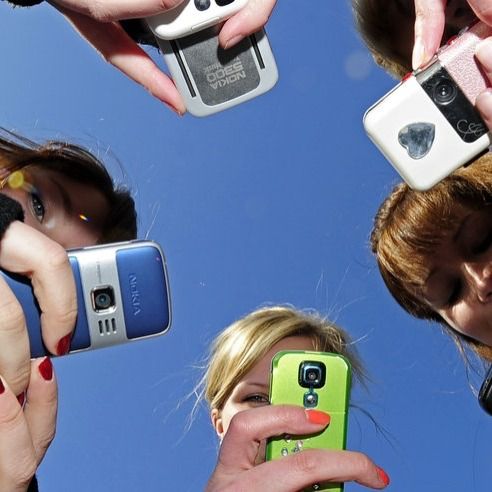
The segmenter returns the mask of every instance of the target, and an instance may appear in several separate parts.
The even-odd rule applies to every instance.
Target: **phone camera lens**
[[[115,305],[113,287],[109,286],[99,288],[92,290],[92,296],[93,306],[95,311],[104,311],[109,309]]]
[[[320,388],[324,385],[325,381],[326,371],[325,366],[322,362],[314,361],[305,361],[300,364],[299,370],[299,382],[301,386],[309,388]]]
[[[236,0],[216,0],[216,4],[221,7],[232,3]]]
[[[455,99],[457,94],[457,90],[455,86],[451,81],[447,80],[442,80],[434,87],[434,99],[436,103],[443,105],[449,104],[451,102]]]
[[[202,11],[207,10],[210,6],[210,0],[194,0],[195,6],[198,9],[196,10]]]

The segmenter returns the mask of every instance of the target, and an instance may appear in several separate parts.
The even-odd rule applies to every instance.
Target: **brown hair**
[[[364,42],[372,54],[376,63],[392,75],[399,79],[412,70],[411,49],[413,45],[414,26],[416,18],[414,0],[352,0],[353,13],[356,26]],[[441,43],[443,44],[451,37],[458,34],[460,28],[446,23]],[[407,40],[409,53],[402,52],[402,47]],[[409,39],[405,40],[406,35]]]
[[[459,169],[426,192],[414,191],[405,184],[398,184],[381,205],[375,217],[373,230],[371,234],[371,248],[376,257],[379,269],[386,285],[395,299],[407,312],[419,318],[438,321],[445,326],[446,330],[453,338],[462,353],[464,349],[463,342],[484,359],[492,361],[492,348],[459,333],[452,329],[423,299],[421,290],[425,279],[429,273],[426,267],[426,258],[434,254],[443,237],[455,225],[457,205],[476,211],[492,204],[492,154],[488,153],[478,159],[470,165]]]
[[[411,22],[415,22],[415,10],[413,1],[383,0],[352,0],[353,13],[356,26],[364,42],[373,56],[376,63],[396,78],[401,78],[412,69],[411,61],[398,51],[398,42],[402,33],[401,27],[395,18],[395,10],[401,16],[409,18]]]
[[[98,243],[103,243],[135,239],[137,232],[137,217],[134,200],[126,188],[116,185],[102,162],[84,147],[61,141],[52,140],[41,144],[0,127],[0,167],[10,173],[28,166],[37,166],[57,172],[73,180],[93,187],[101,192],[107,200],[109,210]]]

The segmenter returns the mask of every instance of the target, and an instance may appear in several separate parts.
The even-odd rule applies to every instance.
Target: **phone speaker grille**
[[[115,318],[106,318],[106,319],[98,321],[98,324],[100,336],[106,336],[113,335],[117,333],[116,321]]]

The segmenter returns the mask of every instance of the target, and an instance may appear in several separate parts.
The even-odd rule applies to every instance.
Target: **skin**
[[[390,3],[386,8],[390,9],[392,17],[398,27],[398,51],[402,58],[409,61],[413,59],[413,64],[414,68],[418,68],[424,62],[414,59],[422,56],[414,48],[413,44],[414,40],[414,27],[413,23],[409,22],[410,2],[413,0],[398,0]],[[465,0],[449,0],[445,7],[442,34],[439,40],[439,44],[432,53],[433,54],[441,44],[444,44],[450,37],[455,35],[462,29],[473,22],[476,18],[473,12]]]
[[[52,353],[56,353],[58,342],[69,334],[74,327],[77,310],[74,280],[65,249],[96,244],[108,210],[107,200],[101,192],[88,185],[79,183],[57,172],[33,166],[22,169],[26,185],[19,188],[4,187],[1,192],[20,202],[24,210],[25,223],[15,222],[9,226],[2,239],[0,251],[0,267],[29,276],[42,313],[41,320],[44,344]],[[5,388],[0,397],[0,489],[15,492],[25,492],[55,433],[57,406],[57,387],[54,371],[51,378],[46,379],[39,368],[45,359],[30,361],[29,342],[22,309],[6,282],[0,276],[0,346],[9,348],[0,352],[0,371],[2,384]],[[26,403],[22,409],[17,397],[22,395]],[[81,214],[89,218],[88,222],[80,218]]]
[[[96,244],[100,235],[104,220],[109,210],[106,198],[100,191],[89,185],[79,183],[57,172],[35,167],[28,167],[22,171],[29,186],[13,189],[6,185],[1,192],[20,202],[24,210],[26,224],[41,232],[61,245],[66,249]],[[89,221],[83,220],[80,215],[87,217]]]
[[[492,345],[492,206],[479,210],[458,209],[458,220],[456,226],[446,235],[436,251],[429,260],[429,274],[425,282],[423,294],[424,300],[454,329],[487,345]]]
[[[307,337],[294,336],[285,338],[276,343],[240,381],[233,390],[224,405],[222,409],[212,409],[211,414],[212,423],[221,441],[228,429],[233,416],[242,411],[253,408],[269,405],[269,383],[271,362],[274,355],[278,352],[284,350],[313,350],[313,345],[311,340]]]
[[[447,4],[454,5],[456,1],[436,0],[415,0],[416,19],[415,26],[415,42],[413,50],[412,64],[415,69],[425,64],[430,60],[441,44],[446,24]],[[477,47],[475,53],[476,58],[481,65],[482,71],[487,78],[492,82],[492,39],[489,37],[481,42]],[[475,16],[486,24],[492,27],[492,0],[467,0],[468,7],[474,12]],[[492,129],[492,89],[487,89],[476,98],[476,106],[488,127]],[[465,3],[461,0],[460,3]]]

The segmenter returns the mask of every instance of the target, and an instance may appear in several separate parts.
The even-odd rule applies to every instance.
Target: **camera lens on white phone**
[[[202,11],[207,10],[210,6],[210,0],[194,0],[195,6],[198,9],[196,10]]]
[[[442,80],[435,86],[434,91],[434,100],[439,104],[448,104],[453,101],[456,97],[457,93],[457,89],[451,81],[446,80]]]

